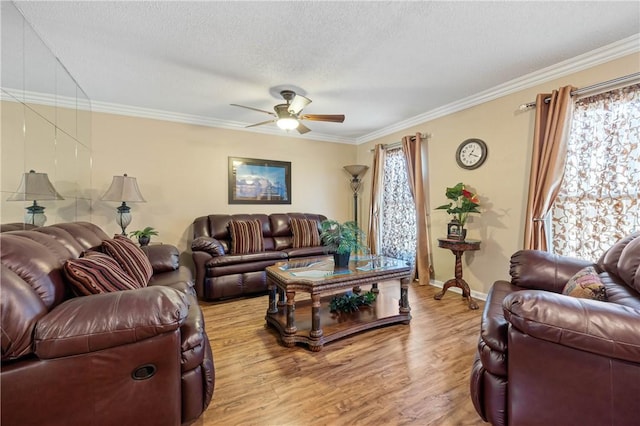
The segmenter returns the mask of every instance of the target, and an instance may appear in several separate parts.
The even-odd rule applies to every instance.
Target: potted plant
[[[158,232],[152,227],[145,227],[144,229],[131,232],[130,235],[132,237],[137,237],[138,241],[141,246],[146,246],[149,244],[151,236],[157,236]]]
[[[347,267],[348,265],[351,252],[355,252],[367,248],[360,242],[364,240],[364,233],[357,225],[355,221],[350,221],[343,223],[330,219],[321,222],[321,229],[320,236],[323,242],[334,250],[334,262],[336,267]]]
[[[478,196],[465,189],[464,183],[459,183],[451,188],[447,187],[445,195],[451,202],[437,207],[436,209],[446,210],[449,214],[453,215],[453,219],[448,228],[448,238],[458,237],[458,239],[464,240],[466,233],[464,227],[470,213],[482,213],[478,210],[479,204],[479,200]]]

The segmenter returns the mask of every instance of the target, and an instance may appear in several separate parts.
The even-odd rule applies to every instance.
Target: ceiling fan
[[[299,121],[304,120],[314,121],[337,122],[341,123],[345,120],[345,115],[309,114],[301,114],[302,110],[313,101],[301,95],[297,95],[293,90],[282,90],[280,93],[286,103],[275,105],[273,112],[237,104],[230,105],[265,113],[275,117],[270,120],[246,126],[248,128],[275,122],[281,129],[288,130],[296,129],[301,134],[307,133],[311,130]]]

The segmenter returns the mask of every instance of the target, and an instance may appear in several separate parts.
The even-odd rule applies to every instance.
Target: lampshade
[[[369,167],[365,165],[348,165],[343,167],[348,173],[352,175],[353,178],[360,178],[364,176]]]
[[[111,184],[107,191],[101,198],[101,200],[106,201],[131,202],[146,202],[140,191],[135,177],[129,177],[126,173],[122,176],[114,176]]]
[[[56,190],[50,181],[46,173],[38,173],[31,169],[28,173],[24,173],[20,184],[16,192],[11,195],[6,201],[24,201],[47,200],[62,200],[64,199]]]

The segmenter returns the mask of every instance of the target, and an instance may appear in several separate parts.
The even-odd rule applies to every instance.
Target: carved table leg
[[[400,303],[399,312],[402,314],[409,313],[411,309],[409,305],[408,296],[408,288],[410,279],[405,277],[400,280],[401,291],[399,305]]]
[[[269,304],[267,312],[268,316],[270,314],[276,314],[278,313],[278,309],[276,299],[276,294],[277,292],[276,287],[273,283],[269,282],[268,281],[269,300]]]
[[[316,352],[321,350],[323,346],[322,341],[323,331],[321,327],[320,320],[320,306],[321,306],[319,294],[315,294],[311,296],[312,300],[312,324],[311,329],[309,335],[312,340],[309,344],[310,349]]]
[[[378,294],[379,292],[378,283],[373,283],[370,291],[375,294]]]
[[[466,281],[461,278],[460,281],[459,279],[461,285],[460,286],[462,290],[463,294],[463,298],[467,298],[468,299],[468,303],[469,309],[475,310],[479,308],[479,306],[472,298],[470,292],[470,288]]]
[[[448,289],[453,286],[460,288],[462,291],[462,297],[468,299],[469,303],[469,309],[478,309],[477,303],[471,298],[469,285],[463,280],[462,261],[462,257],[463,251],[456,250],[452,250],[455,256],[455,278],[446,281],[441,292],[434,295],[434,299],[441,300]]]
[[[288,347],[292,347],[295,343],[294,337],[297,331],[297,328],[295,322],[295,291],[286,291],[286,327],[284,331],[284,335],[282,337],[284,345]]]
[[[285,293],[283,289],[277,288],[278,297],[278,301],[277,304],[279,307],[283,307],[286,305],[285,298]]]

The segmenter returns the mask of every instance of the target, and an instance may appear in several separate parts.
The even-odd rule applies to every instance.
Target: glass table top
[[[367,255],[351,256],[348,268],[335,268],[332,256],[292,260],[281,264],[277,264],[277,268],[281,271],[290,273],[292,276],[311,279],[316,278],[328,278],[334,276],[363,274],[369,272],[378,272],[388,270],[395,270],[409,268],[410,266],[406,261],[383,256]]]

